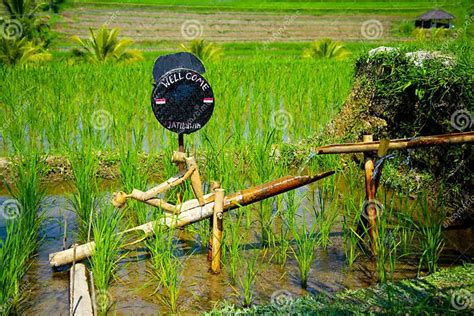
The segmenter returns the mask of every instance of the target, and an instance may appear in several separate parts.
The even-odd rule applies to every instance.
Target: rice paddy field
[[[40,63],[0,67],[0,315],[76,315],[71,296],[70,264],[51,267],[48,255],[94,240],[93,255],[82,261],[90,272],[87,278],[94,314],[109,315],[213,314],[363,314],[367,313],[470,314],[473,310],[474,282],[455,273],[472,275],[474,232],[472,227],[443,227],[446,217],[443,198],[435,199],[429,189],[398,191],[382,181],[377,195],[380,218],[377,224],[379,250],[373,254],[366,228],[364,170],[359,157],[313,154],[316,147],[334,142],[328,127],[352,94],[358,58],[377,46],[407,46],[417,49],[439,49],[446,53],[452,47],[442,42],[423,42],[398,32],[399,26],[435,6],[457,15],[456,28],[466,27],[468,40],[472,42],[472,3],[460,1],[352,1],[185,1],[65,1],[52,16],[51,60]],[[178,147],[178,136],[160,125],[151,109],[152,69],[157,57],[182,50],[179,45],[196,38],[193,32],[223,48],[222,58],[205,61],[205,77],[214,90],[215,107],[211,119],[200,131],[184,136],[184,153],[197,159],[204,194],[212,193],[213,180],[219,182],[226,195],[289,175],[306,176],[334,170],[336,174],[302,187],[223,214],[222,271],[218,274],[209,272],[208,243],[211,234],[207,218],[176,230],[154,224],[152,237],[123,231],[153,221],[159,222],[166,216],[163,210],[132,199],[121,209],[111,204],[114,192],[145,191],[174,176],[179,168],[170,159]],[[72,36],[88,37],[89,28],[95,29],[104,24],[121,30],[120,34],[135,40],[134,47],[143,51],[143,60],[132,63],[116,62],[92,63],[71,58]],[[353,307],[325,310],[336,296],[341,306],[354,300],[340,293],[391,293],[387,288],[410,280],[420,281],[384,304],[371,300],[367,311]],[[329,38],[343,42],[351,54],[346,58],[301,58],[303,52],[313,41]],[[187,182],[158,195],[173,204],[195,198],[191,185]],[[422,287],[423,277],[436,281],[440,275],[451,286]],[[403,306],[405,295],[416,301],[413,305]],[[397,166],[388,162],[386,168],[396,174]],[[191,31],[182,26],[191,20]],[[472,200],[462,203],[472,208]]]

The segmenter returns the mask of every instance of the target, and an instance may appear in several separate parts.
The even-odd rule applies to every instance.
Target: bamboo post
[[[364,155],[365,182],[366,196],[366,202],[365,204],[367,209],[362,211],[367,213],[369,235],[371,240],[372,250],[373,253],[376,254],[378,250],[378,239],[377,218],[377,214],[375,201],[376,191],[376,184],[373,178],[374,165],[374,161],[373,156],[369,153],[365,152]],[[363,142],[369,143],[373,141],[373,135],[363,135]]]
[[[223,227],[223,220],[224,198],[224,189],[216,189],[215,201],[213,211],[213,230],[212,237],[213,235],[212,251],[211,272],[215,274],[219,274],[221,270],[221,246]]]
[[[209,219],[209,232],[208,251],[208,258],[207,256],[208,262],[210,262],[212,261],[212,255],[213,235],[212,233],[213,229],[213,216],[210,216]],[[217,181],[213,181],[211,184],[211,192],[215,192],[216,189],[220,188],[220,183]]]

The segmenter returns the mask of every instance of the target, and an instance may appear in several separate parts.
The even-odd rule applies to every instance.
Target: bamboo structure
[[[221,270],[221,247],[223,228],[223,214],[224,202],[225,194],[223,189],[217,189],[215,195],[215,199],[213,211],[213,225],[212,236],[213,240],[212,247],[212,252],[211,271],[215,274],[219,274]]]
[[[334,174],[334,170],[320,174],[311,176],[287,176],[263,184],[258,186],[242,190],[225,197],[224,200],[223,212],[254,203],[273,196],[278,195],[314,182]],[[122,234],[134,231],[140,231],[145,234],[145,238],[154,234],[153,228],[156,225],[164,225],[171,229],[188,225],[213,216],[214,200],[214,193],[204,196],[205,201],[210,201],[201,207],[197,199],[185,202],[178,206],[181,210],[180,214],[165,213],[162,219],[144,224],[121,233]],[[56,267],[71,263],[73,259],[73,249],[69,249],[51,254],[49,256],[50,265]],[[86,259],[92,255],[95,247],[94,241],[77,246],[76,253],[76,260],[78,261]]]
[[[447,145],[474,143],[474,132],[464,132],[460,133],[456,133],[428,136],[422,136],[410,139],[400,139],[390,140],[390,142],[388,150],[396,150],[425,147]],[[381,141],[371,141],[371,142],[336,144],[328,145],[316,148],[316,154],[343,154],[352,153],[375,152],[379,149]]]
[[[316,154],[337,154],[364,153],[365,187],[366,195],[365,208],[363,211],[367,216],[369,232],[372,246],[372,251],[374,254],[378,252],[377,207],[376,194],[382,171],[384,160],[390,157],[384,157],[389,150],[398,150],[436,146],[474,143],[474,132],[462,132],[456,133],[417,137],[410,139],[406,138],[402,139],[373,141],[373,135],[363,135],[363,143],[356,143],[334,144],[316,148]],[[376,168],[374,152],[381,159]]]

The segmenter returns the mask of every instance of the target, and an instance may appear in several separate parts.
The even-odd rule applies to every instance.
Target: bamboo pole
[[[371,240],[372,250],[375,255],[378,250],[378,244],[377,213],[374,201],[375,201],[376,191],[376,186],[375,182],[373,178],[374,164],[373,156],[368,153],[364,153],[365,184],[366,196],[366,202],[365,204],[366,210],[363,210],[367,215],[369,234]],[[373,135],[363,135],[363,142],[373,142]]]
[[[334,174],[334,171],[327,172],[312,176],[286,176],[258,186],[246,189],[230,195],[225,198],[223,210],[224,212],[262,200],[306,185]],[[150,222],[121,233],[120,234],[133,231],[141,231],[148,237],[154,234],[153,227],[156,225],[165,225],[171,229],[188,225],[212,216],[214,203],[213,201],[207,203],[201,207],[196,199],[182,203],[182,211],[179,215],[171,214],[164,214],[163,218],[156,222]],[[72,261],[72,249],[49,254],[50,265],[56,267],[71,263]],[[80,261],[89,257],[93,254],[95,246],[95,242],[90,242],[77,247],[77,251],[76,260]]]
[[[455,133],[438,135],[428,136],[422,136],[411,139],[397,139],[391,140],[387,150],[399,150],[404,149],[426,147],[444,145],[463,144],[474,143],[474,132],[465,132],[461,133]],[[316,148],[316,154],[341,154],[348,153],[371,152],[377,151],[380,145],[380,141],[371,141],[371,142],[336,144],[329,145]]]
[[[207,258],[208,262],[211,262],[212,260],[212,255],[213,235],[212,233],[213,229],[213,217],[209,217],[209,233],[208,250],[208,254]],[[220,188],[221,186],[219,182],[217,181],[213,181],[211,184],[211,192],[215,192],[215,190]]]
[[[70,270],[71,285],[70,289],[71,293],[71,303],[70,316],[89,316],[93,315],[93,312],[91,298],[89,291],[86,272],[87,270],[84,264],[80,263],[76,263],[75,268]]]
[[[215,194],[215,198],[213,212],[213,239],[211,268],[211,272],[215,274],[219,274],[221,270],[221,247],[223,228],[223,219],[224,197],[225,197],[223,189],[217,189]]]

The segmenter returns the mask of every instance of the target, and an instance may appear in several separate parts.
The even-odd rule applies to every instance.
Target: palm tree
[[[320,41],[317,41],[311,44],[309,48],[304,50],[303,55],[304,58],[326,58],[330,59],[333,58],[337,60],[342,60],[346,58],[352,54],[342,43],[333,41],[332,39],[327,38]]]
[[[221,58],[223,54],[223,49],[212,42],[206,42],[202,39],[200,39],[191,41],[189,47],[188,47],[183,44],[179,46],[185,51],[193,54],[203,61],[215,61]]]
[[[144,59],[140,51],[128,48],[135,42],[133,40],[124,38],[118,40],[119,30],[115,28],[109,31],[107,26],[103,25],[96,33],[91,28],[90,31],[91,36],[88,39],[82,40],[77,36],[71,37],[72,41],[80,45],[82,47],[73,49],[73,53],[75,56],[82,57],[91,62],[96,63],[105,62],[110,60],[131,62],[142,60]]]
[[[44,49],[41,45],[36,44],[24,37],[25,38],[12,40],[3,39],[3,37],[0,41],[0,65],[22,65],[30,63],[33,63],[50,60],[52,59],[52,55],[46,51]]]

